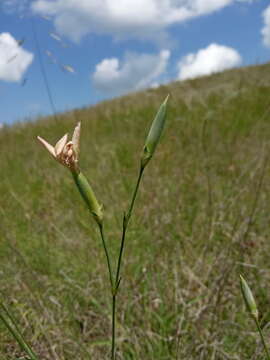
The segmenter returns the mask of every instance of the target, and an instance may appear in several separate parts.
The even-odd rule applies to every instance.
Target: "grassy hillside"
[[[96,227],[79,196],[68,171],[56,163],[36,141],[37,134],[54,143],[66,132],[72,132],[77,121],[82,120],[81,166],[94,188],[105,209],[105,224],[111,253],[115,253],[119,243],[122,214],[127,207],[137,174],[139,157],[148,128],[158,107],[167,94],[171,93],[166,130],[156,154],[146,170],[128,235],[120,294],[118,324],[118,359],[164,360],[171,359],[263,359],[262,348],[254,326],[245,310],[239,288],[238,273],[244,274],[252,288],[259,304],[262,327],[269,339],[270,301],[270,173],[269,169],[270,109],[270,64],[261,66],[234,70],[195,80],[173,84],[103,103],[95,107],[82,109],[59,115],[57,120],[45,118],[4,128],[0,132],[0,215],[0,286],[1,296],[18,320],[27,338],[42,359],[68,360],[105,359],[109,351],[110,317],[109,293],[105,259]],[[0,323],[0,359],[14,359],[23,355]]]

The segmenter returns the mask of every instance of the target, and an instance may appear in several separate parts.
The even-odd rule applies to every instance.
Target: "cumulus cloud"
[[[270,47],[270,6],[269,6],[264,10],[263,14],[264,26],[262,30],[263,42],[265,46]]]
[[[169,26],[173,24],[182,22],[190,19],[217,11],[239,0],[90,0],[57,0],[53,1],[49,0],[35,0],[32,5],[32,10],[36,13],[44,15],[51,15],[54,19],[54,23],[58,32],[67,36],[76,41],[88,33],[100,33],[112,35],[117,38],[130,37],[140,37],[144,38],[158,36]]]
[[[126,54],[123,62],[120,62],[118,58],[105,59],[95,66],[96,68],[92,78],[94,85],[98,90],[111,95],[119,95],[130,91],[134,91],[153,86],[159,80],[161,75],[165,72],[170,56],[170,51],[166,50],[162,50],[159,54],[142,54],[128,53]]]
[[[0,36],[0,80],[8,81],[13,82],[19,82],[21,79],[24,73],[32,62],[33,60],[33,54],[23,49],[12,36],[10,33],[1,33]]]
[[[242,60],[240,54],[233,48],[212,43],[207,48],[201,49],[196,53],[191,53],[183,57],[178,64],[178,71],[179,69],[178,78],[181,80],[198,77],[199,76],[207,75],[227,69],[240,65]]]

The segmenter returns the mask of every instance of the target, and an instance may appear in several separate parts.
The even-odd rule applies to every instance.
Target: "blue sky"
[[[9,123],[30,118],[40,114],[50,114],[52,111],[42,74],[37,46],[34,40],[36,33],[41,53],[41,58],[57,112],[96,103],[100,101],[134,91],[175,80],[182,81],[186,79],[211,73],[234,67],[267,62],[270,54],[270,6],[268,0],[99,0],[0,0],[0,94],[1,98],[0,123]]]

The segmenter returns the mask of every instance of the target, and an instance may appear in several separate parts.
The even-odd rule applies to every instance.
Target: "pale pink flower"
[[[63,165],[70,169],[72,171],[78,171],[79,150],[80,134],[80,130],[81,126],[80,121],[75,128],[71,141],[68,141],[68,134],[66,134],[57,142],[54,147],[45,140],[39,136],[37,138],[55,159]]]

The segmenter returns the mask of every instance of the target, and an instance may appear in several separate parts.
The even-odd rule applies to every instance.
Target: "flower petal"
[[[54,146],[56,156],[58,156],[63,150],[67,142],[68,136],[68,134],[66,134],[56,143],[55,148]]]
[[[39,136],[37,138],[50,153],[53,157],[56,157],[55,151],[54,147],[45,140]]]
[[[75,127],[74,132],[72,138],[73,147],[76,155],[77,160],[79,155],[80,138],[81,122],[78,122],[77,126]]]

